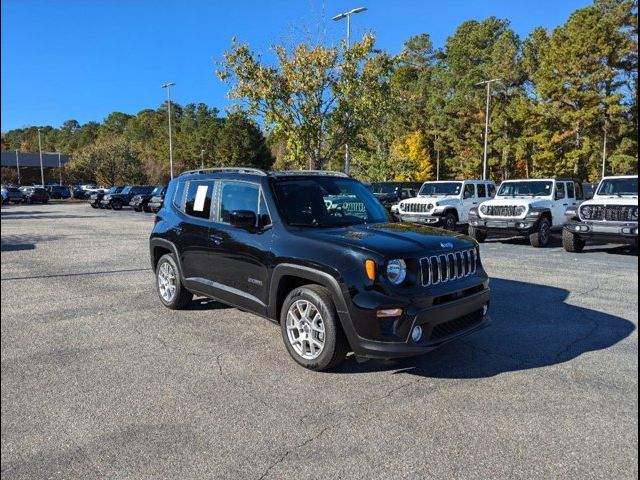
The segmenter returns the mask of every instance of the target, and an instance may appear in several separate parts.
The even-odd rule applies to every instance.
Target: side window
[[[565,198],[565,186],[564,182],[556,182],[556,193],[555,198],[559,200]]]
[[[473,184],[466,184],[465,187],[464,198],[473,198],[475,195],[475,189]]]
[[[198,218],[209,219],[210,217],[211,202],[213,193],[214,182],[191,181],[188,185],[185,197],[184,212],[188,215]]]
[[[483,198],[487,197],[486,185],[484,184],[479,184],[477,185],[478,197]]]
[[[567,188],[568,198],[573,199],[575,198],[575,190],[574,183],[572,182],[567,182]]]
[[[492,184],[488,185],[488,196],[494,198],[497,192],[496,186]]]
[[[576,183],[575,186],[576,199],[579,200],[583,200],[584,198],[584,194],[583,190],[582,185],[581,183]]]
[[[173,199],[173,202],[174,206],[181,210],[183,210],[183,203],[185,187],[186,183],[185,181],[182,181],[177,184]]]
[[[267,205],[263,194],[260,195],[260,200],[258,212],[259,226],[262,227],[269,225],[272,223]]]
[[[252,211],[258,216],[259,212],[258,202],[260,191],[260,187],[255,184],[243,182],[226,181],[221,184],[219,210],[217,220],[223,223],[230,224],[230,212],[238,210]]]

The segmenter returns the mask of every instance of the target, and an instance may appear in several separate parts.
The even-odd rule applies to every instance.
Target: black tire
[[[585,247],[586,241],[578,235],[571,232],[565,228],[562,233],[562,241],[564,249],[568,252],[573,253],[581,253]]]
[[[112,200],[110,207],[114,210],[121,210],[123,207],[123,202],[120,200],[114,200],[113,202]]]
[[[321,371],[330,369],[341,363],[345,358],[349,350],[349,345],[344,333],[329,291],[324,287],[317,285],[308,285],[292,290],[284,301],[280,317],[281,332],[285,346],[293,359],[302,366],[310,370]],[[304,300],[312,304],[321,316],[324,327],[324,346],[320,354],[315,359],[306,359],[296,352],[289,339],[287,328],[287,318],[290,307],[299,300]]]
[[[479,243],[483,243],[486,239],[489,233],[485,230],[481,230],[472,226],[468,226],[468,232],[469,236],[473,238]]]
[[[47,204],[48,203],[48,199],[46,198],[45,197],[42,201],[43,204]]]
[[[99,207],[95,204],[91,203],[90,206],[95,209],[96,209]]]
[[[184,288],[181,281],[180,271],[172,254],[164,254],[159,260],[156,265],[155,272],[155,284],[160,300],[165,307],[175,310],[181,309],[188,305],[193,299],[193,294]],[[175,276],[175,284],[176,290],[172,297],[169,299],[164,298],[161,292],[160,281],[159,277],[162,266],[165,263],[169,265]]]
[[[148,213],[152,213],[152,211],[148,206],[144,206],[143,209],[144,212]]]
[[[456,215],[451,212],[447,213],[446,213],[443,219],[443,228],[446,230],[452,231],[456,231],[457,227],[457,219]]]
[[[141,212],[142,210],[143,209],[138,206],[135,206],[134,209],[137,212]]]
[[[551,224],[548,218],[544,217],[540,220],[538,227],[536,231],[529,234],[529,240],[531,245],[535,248],[543,248],[547,246],[551,238]]]

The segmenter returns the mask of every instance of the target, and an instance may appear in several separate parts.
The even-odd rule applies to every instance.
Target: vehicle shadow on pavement
[[[2,252],[6,252],[26,250],[32,250],[36,248],[37,243],[41,242],[58,240],[61,237],[54,235],[5,235],[1,237],[0,244],[0,249]]]
[[[633,323],[622,318],[566,303],[570,292],[559,288],[494,278],[492,282],[492,303],[490,311],[492,322],[487,328],[450,343],[423,356],[383,362],[374,360],[360,364],[351,356],[334,373],[353,374],[384,370],[435,378],[469,379],[490,377],[503,373],[545,367],[570,361],[584,353],[606,349],[616,344],[631,334],[636,327]],[[573,295],[588,295],[589,291]]]

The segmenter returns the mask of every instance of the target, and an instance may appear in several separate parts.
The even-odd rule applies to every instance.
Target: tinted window
[[[258,185],[249,183],[227,181],[229,182],[222,182],[220,196],[219,214],[218,219],[224,223],[230,223],[230,212],[238,210],[252,211],[258,216],[258,200],[260,192],[260,188]]]
[[[128,186],[126,187],[124,187],[120,193],[126,194],[130,192],[132,188],[133,187]]]
[[[567,188],[568,198],[572,198],[571,199],[575,198],[575,189],[574,184],[573,182],[569,182],[565,185],[567,185]]]
[[[584,198],[584,194],[582,186],[582,184],[578,183],[574,185],[576,186],[575,187],[576,199],[581,200],[585,199]]]
[[[610,179],[603,180],[600,185],[597,192],[598,195],[638,195],[638,178],[608,178]]]
[[[445,182],[441,183],[431,182],[426,182],[422,187],[419,194],[425,196],[450,195],[458,196],[460,193],[462,187],[462,183],[458,182]]]
[[[486,185],[482,184],[478,184],[477,186],[478,196],[482,198],[487,197],[487,194]]]
[[[503,196],[516,196],[520,195],[525,196],[550,196],[552,193],[552,189],[553,183],[549,181],[507,181],[502,183],[498,195]]]
[[[208,219],[210,218],[211,201],[213,193],[214,182],[203,182],[193,181],[188,183],[185,199],[184,208],[184,212],[188,215],[199,218]]]
[[[557,182],[556,185],[556,198],[560,199],[564,199],[565,197],[565,184],[562,182]]]
[[[496,193],[496,186],[490,184],[488,187],[488,192],[490,197],[495,197]]]
[[[271,224],[271,220],[267,205],[264,197],[261,193],[260,198],[259,209],[258,213],[260,226],[265,226]]]
[[[183,210],[183,205],[184,193],[186,182],[182,181],[177,184],[173,200],[174,205],[178,208],[178,209]]]
[[[465,186],[465,195],[464,193],[465,198],[473,198],[475,195],[475,189],[473,184],[468,184],[466,185]]]

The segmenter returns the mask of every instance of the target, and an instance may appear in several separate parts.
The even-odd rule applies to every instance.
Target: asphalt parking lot
[[[87,204],[54,204],[2,208],[1,343],[2,478],[254,478],[637,478],[638,434],[638,265],[635,253],[615,246],[591,246],[581,255],[565,253],[558,243],[539,251],[518,240],[490,241],[482,246],[483,261],[493,281],[492,326],[423,357],[393,362],[356,363],[352,358],[332,373],[314,373],[298,367],[285,352],[278,327],[258,317],[209,301],[197,301],[187,310],[177,312],[164,309],[157,298],[148,261],[147,239],[153,216],[127,211],[92,210]]]

